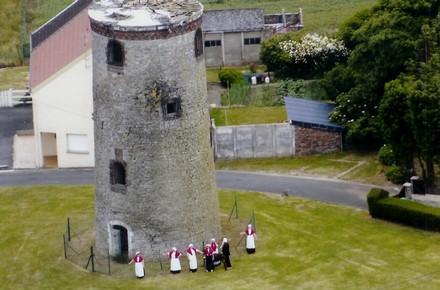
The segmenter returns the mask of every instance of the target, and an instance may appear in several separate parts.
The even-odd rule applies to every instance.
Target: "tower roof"
[[[97,0],[89,10],[89,16],[92,21],[98,22],[112,27],[113,30],[122,31],[146,31],[167,29],[171,27],[182,26],[201,17],[203,10],[203,6],[196,0]]]

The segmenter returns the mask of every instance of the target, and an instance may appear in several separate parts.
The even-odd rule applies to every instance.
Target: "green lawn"
[[[132,276],[110,276],[89,273],[74,265],[64,259],[61,235],[64,229],[66,216],[70,216],[74,222],[74,228],[92,227],[94,220],[94,195],[92,186],[39,186],[35,187],[0,188],[0,254],[2,258],[0,265],[0,284],[3,289],[206,289],[339,289],[440,289],[440,235],[371,219],[367,212],[298,198],[252,193],[237,192],[240,217],[239,228],[245,225],[253,208],[256,213],[258,239],[256,256],[247,256],[241,248],[232,254],[233,267],[231,271],[201,272],[195,274],[185,273],[174,276],[167,274],[149,276],[143,280],[137,280]],[[227,227],[227,215],[233,203],[233,191],[219,191],[224,234],[232,238],[231,245],[235,246],[238,240],[236,230],[230,233],[231,227]],[[123,266],[129,271],[129,266]]]
[[[389,185],[383,173],[383,170],[377,159],[376,154],[372,153],[343,152],[337,153],[308,156],[301,156],[281,158],[242,159],[238,160],[216,161],[216,169],[233,170],[256,171],[298,175],[316,175],[347,180],[376,184],[381,185]],[[350,172],[346,172],[352,168],[354,169]],[[360,166],[353,168],[359,164]]]
[[[294,1],[288,0],[222,0],[218,1],[212,0],[201,0],[206,9],[241,8],[263,8],[266,13],[280,13],[284,8],[286,12],[297,12],[301,7],[303,11],[304,30],[308,32],[310,31],[324,33],[333,32],[338,28],[340,24],[353,14],[362,9],[370,7],[378,1],[372,0],[328,0],[324,1],[320,0],[298,0]]]
[[[12,88],[15,89],[24,89],[29,86],[28,85],[28,68],[27,66],[24,66],[20,67],[16,67],[6,68],[0,69],[0,91]]]
[[[276,107],[243,107],[221,108],[215,108],[210,110],[211,118],[215,118],[215,123],[217,126],[234,125],[256,124],[273,123],[281,123],[286,121],[287,117],[286,112],[284,106],[278,106]]]

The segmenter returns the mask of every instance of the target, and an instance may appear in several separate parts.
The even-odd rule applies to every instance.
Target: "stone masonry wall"
[[[124,226],[128,231],[129,255],[139,250],[149,257],[173,245],[183,249],[191,242],[199,244],[213,237],[220,238],[218,203],[214,175],[213,152],[210,142],[210,121],[207,102],[205,64],[203,55],[196,58],[194,42],[195,30],[172,38],[149,40],[120,40],[125,52],[124,67],[120,70],[111,69],[106,62],[106,49],[109,38],[93,32],[93,73],[96,173],[96,245],[98,251],[106,253],[111,247],[110,229],[114,225]],[[126,193],[114,192],[110,183],[110,161],[120,157],[126,165]],[[165,99],[180,97],[181,115],[175,118],[165,118],[161,104]]]
[[[340,132],[336,132],[326,131],[322,129],[312,128],[306,128],[299,126],[295,126],[295,151],[296,155],[302,155],[317,154],[333,152],[340,151],[342,150],[342,135]]]

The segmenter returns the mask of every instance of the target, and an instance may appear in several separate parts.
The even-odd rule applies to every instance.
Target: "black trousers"
[[[224,255],[225,263],[226,267],[232,267],[229,255]]]
[[[213,256],[206,256],[205,264],[207,272],[208,271],[214,270],[213,260]]]

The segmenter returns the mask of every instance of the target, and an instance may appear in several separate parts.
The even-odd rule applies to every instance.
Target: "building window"
[[[113,66],[122,67],[124,64],[124,51],[122,43],[116,40],[111,39],[108,43],[107,48],[107,62],[108,64]]]
[[[205,47],[210,47],[221,46],[222,44],[221,45],[221,40],[209,40],[205,41]]]
[[[111,160],[110,165],[110,179],[111,187],[112,191],[121,193],[125,193],[126,185],[126,167],[125,162],[118,161],[114,160]]]
[[[201,29],[197,29],[196,33],[195,34],[195,56],[198,57],[202,55],[203,55],[203,37]]]
[[[89,153],[89,149],[88,138],[86,134],[67,134],[67,152],[70,153],[87,154]]]
[[[163,114],[165,119],[174,119],[180,117],[182,113],[181,105],[181,101],[180,97],[176,97],[167,100],[162,103],[162,108]]]
[[[260,37],[256,37],[254,38],[245,38],[244,40],[244,44],[247,45],[257,45],[261,43],[261,39]]]

